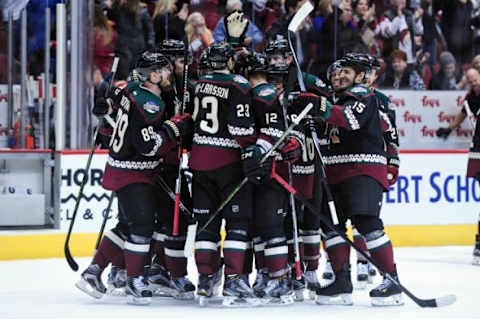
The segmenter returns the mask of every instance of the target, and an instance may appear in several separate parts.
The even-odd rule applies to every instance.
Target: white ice
[[[45,319],[60,318],[65,319],[94,319],[98,318],[133,319],[159,318],[194,319],[239,318],[246,319],[263,318],[286,319],[299,319],[310,318],[323,319],[336,318],[371,319],[380,318],[384,319],[405,318],[465,319],[480,318],[480,266],[472,266],[472,247],[399,248],[395,249],[395,256],[401,281],[409,290],[421,298],[432,298],[454,293],[457,297],[457,302],[451,306],[434,309],[421,309],[404,295],[405,305],[401,307],[375,308],[370,305],[367,291],[354,291],[354,306],[319,306],[310,301],[282,307],[221,309],[217,308],[199,308],[197,304],[167,299],[154,299],[150,306],[137,306],[127,305],[124,298],[107,296],[99,300],[95,300],[77,289],[73,284],[78,280],[80,272],[72,272],[64,259],[55,259],[8,261],[0,262],[0,319],[24,318]],[[194,282],[197,278],[192,259],[189,263],[190,277]],[[90,258],[78,258],[80,269],[84,269],[90,262]]]

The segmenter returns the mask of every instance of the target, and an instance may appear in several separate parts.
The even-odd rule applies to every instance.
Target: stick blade
[[[72,270],[76,272],[77,270],[78,272],[79,267],[78,265],[73,258],[67,245],[66,247],[65,245],[64,250],[64,251],[67,262]]]
[[[295,14],[288,27],[288,31],[296,32],[299,26],[302,22],[310,13],[314,8],[312,4],[308,1],[306,1]]]
[[[456,302],[456,296],[452,294],[444,296],[433,299],[427,299],[425,300],[416,298],[412,299],[420,306],[424,308],[431,308],[442,307],[450,305]]]

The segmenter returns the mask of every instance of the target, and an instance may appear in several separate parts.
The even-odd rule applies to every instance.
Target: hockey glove
[[[171,118],[163,123],[163,127],[166,132],[170,138],[178,141],[187,136],[190,136],[193,132],[193,121],[190,114],[186,113],[182,115],[176,115]]]
[[[445,139],[449,138],[448,137],[451,133],[452,129],[448,127],[444,128],[441,128],[437,129],[436,133],[437,137]]]
[[[109,98],[106,99],[102,97],[99,97],[95,102],[92,112],[95,116],[100,117],[102,117],[113,112],[112,100]]]
[[[302,92],[297,95],[296,99],[294,104],[296,108],[296,112],[300,113],[309,103],[313,103],[313,107],[309,113],[312,117],[317,118],[324,120],[329,118],[332,105],[325,97],[316,95],[312,93],[308,92]]]
[[[244,173],[248,180],[255,184],[259,184],[269,177],[272,169],[273,163],[273,157],[271,156],[261,164],[259,164],[265,152],[260,146],[256,145],[250,145],[242,150],[241,157],[242,161],[242,165]]]
[[[242,46],[244,41],[246,32],[248,28],[249,23],[248,19],[244,18],[243,12],[238,11],[234,11],[224,18],[224,23],[226,31],[226,41],[230,43],[233,46]]]
[[[288,137],[285,144],[281,148],[281,152],[283,160],[292,164],[298,160],[302,155],[302,151],[300,141],[295,137]]]
[[[390,186],[394,185],[397,181],[398,180],[398,176],[399,170],[397,166],[392,165],[388,165],[387,168],[387,180]]]

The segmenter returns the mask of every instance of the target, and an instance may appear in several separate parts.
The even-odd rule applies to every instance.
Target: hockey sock
[[[224,268],[225,275],[240,274],[245,274],[244,269],[246,254],[249,244],[248,235],[246,231],[241,229],[231,229],[227,231],[225,240],[223,244],[223,250],[225,269]]]
[[[244,274],[248,274],[252,273],[253,267],[253,254],[254,256],[253,249],[253,241],[250,240],[247,244],[247,249],[245,253],[244,272]]]
[[[333,235],[325,240],[325,247],[334,272],[335,273],[339,272],[345,265],[349,264],[350,247],[344,239],[337,235],[331,234]]]
[[[100,268],[105,269],[111,261],[116,267],[119,264],[124,264],[123,259],[123,254],[124,240],[111,230],[108,230],[105,234],[93,259],[92,263],[98,264]]]
[[[265,267],[264,256],[265,243],[262,241],[261,237],[254,237],[253,242],[254,251],[255,257],[255,266],[257,271],[262,269]]]
[[[295,258],[294,241],[293,239],[289,239],[287,242],[288,246],[288,262],[291,264],[295,264]],[[303,261],[304,259],[304,246],[301,235],[298,237],[299,243],[299,248],[300,260]]]
[[[372,257],[379,266],[383,270],[388,273],[392,273],[395,269],[394,259],[393,254],[393,248],[389,238],[382,230],[378,230],[372,232],[365,235],[366,244],[370,253]]]
[[[209,275],[215,273],[220,269],[221,265],[220,252],[219,253],[220,242],[215,242],[203,240],[204,241],[195,241],[195,259],[197,267],[199,274],[204,274]]]
[[[164,246],[164,251],[165,255],[164,257],[166,269],[169,271],[172,277],[181,277],[186,276],[187,272],[187,259],[184,254],[184,249],[186,237],[184,236],[165,236]]]
[[[265,243],[264,257],[265,265],[269,272],[269,276],[272,278],[277,278],[287,273],[288,271],[287,263],[288,261],[288,250],[285,237],[277,237],[267,240]]]
[[[124,251],[126,267],[127,272],[127,276],[132,277],[144,276],[144,268],[147,263],[150,244],[146,239],[145,242],[140,243],[136,243],[129,241],[125,241]]]
[[[165,256],[164,243],[166,235],[164,233],[158,232],[154,232],[152,238],[150,256],[154,258],[153,262],[160,265],[165,268],[166,268],[165,260]]]
[[[306,262],[306,270],[309,271],[318,269],[318,265],[320,256],[320,234],[318,230],[300,230],[301,235],[303,244],[303,256],[302,261]]]
[[[356,246],[360,248],[364,252],[368,255],[369,255],[369,253],[367,247],[366,242],[362,235],[360,234],[356,228],[353,228],[353,241]],[[357,252],[357,261],[359,261],[366,262],[367,260],[361,254]]]

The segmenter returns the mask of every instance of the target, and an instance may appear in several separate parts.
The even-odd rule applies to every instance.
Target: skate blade
[[[224,296],[222,301],[222,305],[225,307],[256,307],[261,305],[261,301],[257,298],[241,298],[234,296]]]
[[[404,304],[404,302],[401,294],[398,294],[387,297],[372,297],[371,299],[371,303],[373,306],[377,306],[381,307],[386,306],[400,306]]]
[[[353,305],[352,294],[341,294],[333,296],[323,296],[317,295],[315,300],[316,304],[321,305]]]
[[[158,297],[173,297],[176,291],[173,289],[164,285],[149,283],[149,288],[152,292],[153,296]]]
[[[304,289],[300,289],[298,290],[294,290],[294,301],[297,302],[303,302],[304,300]]]
[[[472,262],[473,265],[480,265],[480,256],[474,256]]]
[[[367,287],[367,280],[363,280],[361,281],[357,281],[356,285],[354,287],[355,290],[365,290]]]
[[[110,296],[118,297],[122,297],[126,296],[125,288],[124,287],[120,287],[120,288],[112,286],[109,286],[108,285],[106,294]]]
[[[192,300],[195,298],[194,293],[194,291],[180,293],[175,291],[176,292],[172,293],[172,297],[178,300]]]
[[[316,298],[316,291],[312,290],[308,290],[308,295],[310,300],[315,300]]]
[[[151,297],[136,297],[132,295],[127,294],[127,302],[128,304],[137,305],[149,305],[151,302]]]
[[[271,297],[265,297],[260,299],[262,303],[262,305],[267,306],[271,305],[280,306],[293,304],[295,301],[295,296],[293,292],[290,294],[284,295],[279,298]]]
[[[85,293],[92,297],[96,299],[99,299],[103,297],[104,293],[102,293],[92,287],[87,281],[82,278],[75,284],[76,287]]]

